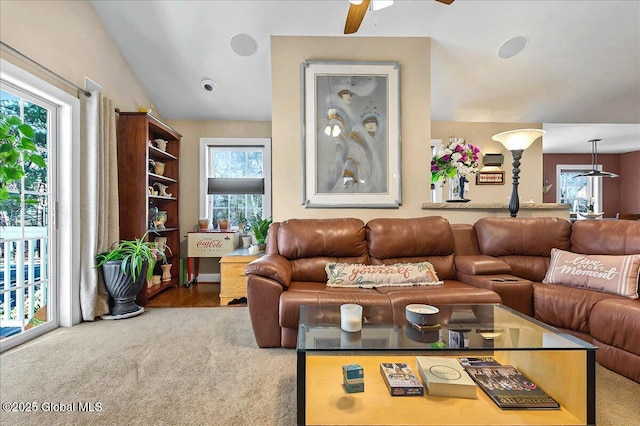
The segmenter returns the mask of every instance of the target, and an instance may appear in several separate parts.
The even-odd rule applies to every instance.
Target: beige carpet
[[[16,413],[0,411],[0,424],[5,425],[236,425],[294,425],[296,409],[295,350],[259,349],[254,342],[246,306],[216,308],[153,308],[138,317],[120,321],[101,321],[87,323],[68,329],[60,329],[0,356],[0,398],[1,402],[35,402],[38,409],[35,413]],[[640,415],[640,385],[598,366],[597,375],[597,425],[636,425]],[[45,411],[52,404],[52,409],[71,406],[73,412]],[[94,408],[93,412],[79,412],[80,407],[85,409]]]

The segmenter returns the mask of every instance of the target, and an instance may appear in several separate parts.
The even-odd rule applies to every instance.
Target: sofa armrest
[[[507,274],[511,273],[511,267],[506,262],[490,256],[482,255],[468,255],[464,256],[455,256],[455,264],[457,271],[469,275],[480,275],[503,274]]]
[[[457,277],[459,281],[481,288],[489,289],[499,294],[502,300],[502,304],[529,316],[533,316],[534,312],[533,307],[533,284],[531,281],[507,274],[473,275],[466,274],[458,271]]]
[[[277,254],[268,254],[249,263],[245,269],[245,273],[247,276],[254,275],[265,277],[276,281],[286,288],[291,284],[292,272],[291,263],[285,258]]]

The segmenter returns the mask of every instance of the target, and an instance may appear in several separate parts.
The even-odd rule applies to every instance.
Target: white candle
[[[341,328],[345,331],[352,332],[356,332],[361,330],[362,326],[362,306],[355,304],[342,304],[341,307]]]

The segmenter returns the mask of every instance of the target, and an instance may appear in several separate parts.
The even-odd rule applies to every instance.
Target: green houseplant
[[[114,302],[110,313],[114,316],[120,316],[124,317],[136,315],[143,312],[142,308],[134,302],[145,281],[151,279],[156,261],[161,259],[166,262],[166,256],[164,252],[158,249],[156,242],[147,241],[147,232],[142,237],[131,240],[121,240],[114,243],[110,250],[96,255],[96,267],[102,268],[103,275],[106,287]]]
[[[263,219],[257,216],[253,216],[255,217],[251,221],[251,228],[254,234],[256,241],[259,245],[265,244],[268,231],[269,227],[272,223],[272,218]]]
[[[46,167],[46,162],[40,154],[34,141],[35,132],[31,126],[22,122],[19,117],[1,112],[0,115],[0,206],[12,197],[9,191],[10,186],[14,183],[20,181],[25,174],[24,164],[30,162],[44,168]]]

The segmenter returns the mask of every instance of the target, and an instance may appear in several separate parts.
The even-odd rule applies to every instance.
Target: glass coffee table
[[[426,425],[430,424],[473,425],[513,425],[517,424],[556,425],[595,424],[595,346],[499,304],[480,304],[476,305],[436,305],[440,310],[438,326],[420,330],[405,321],[402,325],[380,323],[385,316],[378,307],[364,308],[362,330],[353,334],[340,330],[340,305],[301,305],[297,351],[297,423],[311,425]],[[425,396],[390,396],[378,368],[382,362],[408,363],[417,375],[416,356],[478,357],[490,356],[503,365],[513,365],[559,403],[560,410],[533,410],[529,409],[501,410],[480,388],[476,389],[477,399],[429,396],[425,388]],[[359,364],[364,368],[365,392],[347,393],[342,384],[342,365]]]

